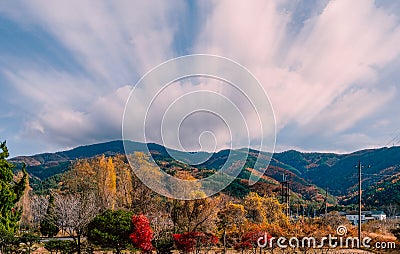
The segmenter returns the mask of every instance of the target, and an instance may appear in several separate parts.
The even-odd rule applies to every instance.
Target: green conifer
[[[22,213],[22,209],[16,207],[17,202],[18,202],[24,193],[28,176],[24,165],[22,169],[23,173],[23,177],[19,181],[15,181],[13,171],[14,165],[5,159],[10,155],[6,146],[6,142],[5,141],[0,144],[1,151],[0,154],[0,231],[4,232],[8,232],[12,234],[16,231]]]

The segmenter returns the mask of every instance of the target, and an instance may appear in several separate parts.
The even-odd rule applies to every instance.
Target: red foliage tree
[[[199,250],[203,247],[207,248],[211,248],[213,246],[218,243],[218,238],[212,234],[205,233],[199,232],[185,232],[187,233],[179,234],[174,234],[173,237],[177,249],[186,253]]]
[[[243,235],[241,241],[235,245],[235,249],[243,252],[245,250],[253,250],[254,254],[256,252],[255,250],[259,247],[258,244],[258,239],[263,236],[263,241],[261,241],[262,245],[265,241],[267,241],[267,245],[268,247],[268,242],[271,238],[271,235],[270,235],[265,232],[261,230],[253,230],[248,232]],[[267,239],[265,239],[265,236],[267,236]]]
[[[154,248],[152,245],[151,241],[153,237],[153,232],[150,226],[150,224],[147,218],[143,215],[133,215],[132,217],[133,231],[130,236],[130,238],[133,244],[133,246],[140,249],[142,253],[150,253]]]

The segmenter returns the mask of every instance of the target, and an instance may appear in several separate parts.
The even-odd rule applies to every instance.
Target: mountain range
[[[363,165],[363,187],[366,205],[379,207],[400,202],[400,151],[400,147],[390,147],[362,150],[346,154],[303,152],[292,150],[271,154],[254,150],[239,149],[235,150],[222,150],[213,154],[202,153],[210,157],[206,162],[196,166],[189,166],[184,162],[174,160],[169,154],[167,149],[160,145],[152,143],[147,144],[130,141],[126,143],[129,151],[149,151],[154,159],[166,172],[178,169],[191,170],[195,169],[202,170],[218,170],[226,161],[230,153],[237,155],[248,155],[244,169],[239,176],[237,181],[226,189],[229,194],[238,196],[254,189],[267,189],[278,194],[283,173],[287,176],[291,185],[291,189],[297,198],[310,201],[321,202],[325,196],[325,189],[329,190],[328,202],[334,204],[338,200],[343,204],[351,204],[356,202],[356,191],[358,187],[358,172],[357,165],[359,160]],[[123,142],[119,140],[77,147],[71,150],[52,153],[46,153],[29,156],[21,156],[15,157],[9,160],[18,165],[25,163],[29,174],[34,181],[44,181],[68,170],[72,162],[77,159],[90,158],[100,155],[112,156],[125,153]],[[259,183],[251,187],[247,185],[248,178],[252,171],[252,167],[257,157],[261,167],[267,167],[269,160],[270,163]],[[175,153],[183,153],[175,150],[170,150]]]

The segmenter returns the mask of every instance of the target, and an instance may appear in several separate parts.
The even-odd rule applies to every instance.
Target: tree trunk
[[[227,251],[226,246],[226,230],[224,227],[223,239],[224,253],[225,254],[226,254]]]
[[[80,254],[81,254],[81,236],[79,233],[77,236],[77,253]]]

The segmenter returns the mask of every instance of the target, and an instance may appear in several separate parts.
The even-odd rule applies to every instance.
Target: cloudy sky
[[[97,1],[17,1],[0,1],[0,139],[7,141],[12,156],[61,150],[84,144],[120,139],[122,116],[128,95],[138,80],[149,70],[168,59],[189,54],[214,54],[229,58],[248,68],[258,79],[267,93],[275,113],[277,135],[276,150],[297,149],[304,151],[324,151],[345,152],[365,148],[400,144],[400,2],[388,0],[334,0],[238,1]],[[167,96],[179,96],[171,88]],[[189,82],[184,82],[176,87],[182,90]]]

